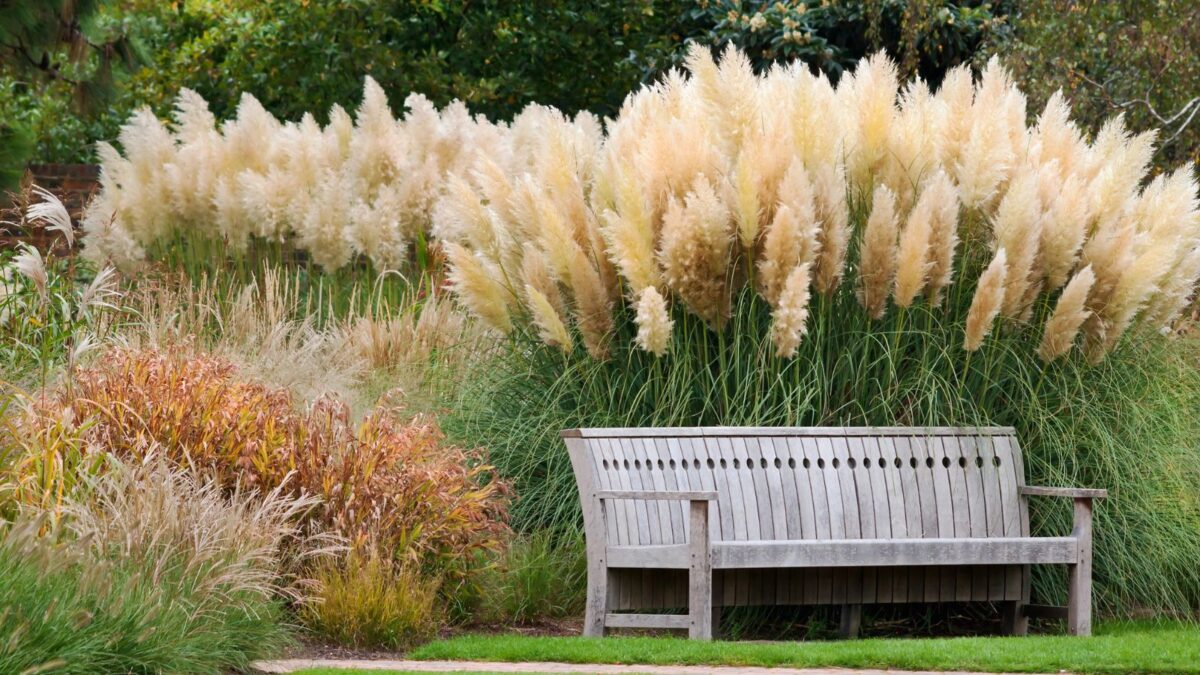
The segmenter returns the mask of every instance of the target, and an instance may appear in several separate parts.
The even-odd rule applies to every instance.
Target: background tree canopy
[[[936,84],[947,68],[1000,53],[1017,72],[1030,96],[1032,116],[1055,89],[1063,87],[1090,129],[1118,109],[1126,112],[1133,127],[1164,127],[1163,145],[1155,160],[1162,167],[1197,155],[1200,99],[1200,9],[1187,0],[1032,0],[1028,2],[965,0],[785,0],[598,0],[593,2],[474,0],[97,0],[81,3],[34,3],[9,0],[0,30],[0,44],[10,44],[14,29],[36,24],[38,35],[88,35],[121,36],[110,48],[89,50],[107,56],[141,57],[142,65],[125,74],[97,59],[70,66],[71,72],[100,74],[116,95],[96,114],[83,114],[73,102],[79,92],[61,77],[32,76],[26,60],[6,52],[0,72],[0,119],[7,121],[9,142],[0,139],[0,166],[17,172],[24,161],[91,161],[95,140],[111,139],[132,110],[145,104],[164,116],[181,87],[193,88],[209,101],[218,119],[230,116],[242,91],[253,93],[276,117],[296,119],[309,110],[322,117],[334,103],[352,107],[359,98],[364,75],[378,80],[398,110],[408,91],[422,92],[440,106],[455,98],[493,119],[507,119],[531,102],[612,116],[629,91],[679,62],[686,42],[699,41],[718,49],[733,43],[751,55],[757,68],[799,59],[835,78],[867,52],[886,48],[908,77],[918,75]],[[8,12],[8,7],[61,6],[87,19],[66,21],[78,31],[49,29],[63,20],[55,12]],[[37,43],[51,65],[70,64],[71,45],[54,39]]]

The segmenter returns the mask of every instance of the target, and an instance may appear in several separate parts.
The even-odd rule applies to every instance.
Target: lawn
[[[1092,638],[1061,636],[942,638],[930,639],[867,639],[851,641],[790,643],[693,642],[678,638],[620,637],[601,639],[499,635],[471,635],[430,643],[409,654],[409,658],[421,660],[459,660],[525,662],[610,663],[653,665],[705,665],[873,668],[920,670],[973,670],[999,672],[1053,672],[1063,670],[1081,673],[1200,673],[1200,626],[1174,623],[1109,623],[1101,625]],[[342,670],[303,670],[308,675],[328,675]]]

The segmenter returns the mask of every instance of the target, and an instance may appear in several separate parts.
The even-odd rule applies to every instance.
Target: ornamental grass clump
[[[687,74],[676,72],[630,95],[595,154],[552,152],[498,186],[495,176],[463,175],[435,209],[434,231],[454,249],[449,273],[463,304],[508,338],[510,348],[453,400],[443,424],[452,437],[488,445],[491,460],[522,497],[512,508],[516,528],[574,530],[580,522],[572,470],[556,431],[577,426],[1014,426],[1025,452],[1029,484],[1105,486],[1113,497],[1097,509],[1096,600],[1105,611],[1190,611],[1200,594],[1200,540],[1193,536],[1200,514],[1192,486],[1200,480],[1195,439],[1200,438],[1198,346],[1177,318],[1195,292],[1200,266],[1200,211],[1191,169],[1146,178],[1154,134],[1128,132],[1119,116],[1090,140],[1073,124],[1060,95],[1027,127],[1024,97],[996,61],[975,78],[968,69],[952,70],[936,93],[917,82],[900,88],[892,64],[880,55],[866,60],[835,86],[802,66],[778,67],[758,77],[736,50],[717,61],[699,48],[689,54]],[[1057,536],[1070,531],[1070,504],[1034,504],[1034,532]],[[577,136],[569,119],[542,128],[548,149],[568,147]],[[1047,573],[1036,580],[1036,595],[1049,603],[1065,598],[1063,579]],[[555,313],[555,331],[524,289],[533,279]],[[580,281],[598,279],[600,299]]]
[[[976,83],[964,67],[953,71],[936,94],[919,81],[900,87],[893,63],[880,54],[866,60],[836,87],[799,64],[755,76],[746,57],[732,48],[717,63],[705,48],[695,47],[687,58],[688,75],[673,71],[661,82],[630,95],[600,145],[584,126],[560,116],[547,115],[528,168],[505,174],[468,170],[455,176],[434,213],[434,232],[447,242],[452,282],[464,304],[501,333],[532,323],[546,343],[567,349],[577,338],[594,358],[608,355],[620,307],[638,308],[639,326],[666,326],[650,317],[659,304],[648,291],[723,331],[744,286],[756,290],[774,309],[782,325],[774,331],[776,352],[794,356],[799,293],[782,293],[786,280],[802,274],[818,295],[834,296],[845,278],[853,278],[861,310],[874,320],[921,302],[936,307],[947,291],[985,293],[970,321],[960,314],[967,350],[979,349],[998,315],[1009,331],[1046,318],[1035,313],[1046,297],[1055,298],[1083,269],[1091,269],[1079,339],[1090,360],[1101,360],[1132,326],[1155,331],[1170,326],[1191,297],[1200,273],[1200,214],[1193,171],[1186,167],[1144,183],[1155,133],[1131,134],[1117,116],[1089,144],[1071,120],[1063,97],[1054,97],[1033,127],[1026,127],[1025,99],[996,60],[989,63]],[[663,340],[646,332],[638,344],[661,355]],[[1063,356],[1069,349],[1041,350],[1044,358]],[[1058,334],[1056,343],[1073,344],[1078,336]],[[1059,322],[1052,327],[1059,334],[1074,322]],[[984,266],[992,283],[979,283]]]
[[[45,477],[49,469],[66,464],[87,468],[100,451],[134,462],[153,457],[211,476],[226,489],[241,487],[319,497],[319,505],[305,515],[315,530],[335,534],[357,549],[409,562],[435,572],[454,571],[474,552],[494,549],[505,531],[506,485],[490,478],[482,453],[448,444],[431,418],[402,419],[396,412],[381,407],[354,424],[345,405],[328,397],[302,409],[288,392],[243,379],[231,363],[216,357],[175,350],[114,350],[89,367],[73,372],[71,388],[29,403],[12,426],[12,438],[51,438],[54,442],[11,445],[4,483],[20,486],[11,499],[51,507],[76,484],[71,471]],[[44,455],[62,450],[62,457]]]
[[[277,121],[252,95],[243,93],[234,118],[218,123],[199,94],[185,88],[179,95],[171,124],[164,123],[147,108],[140,109],[123,125],[118,139],[121,150],[103,141],[98,147],[101,190],[87,208],[83,224],[87,253],[129,269],[146,258],[165,254],[182,239],[198,250],[204,240],[222,242],[237,252],[253,243],[280,242],[305,254],[322,268],[332,270],[364,257],[378,270],[396,269],[406,262],[414,245],[428,232],[431,211],[448,174],[472,170],[503,172],[514,169],[524,153],[523,145],[536,134],[537,116],[520,116],[510,125],[496,125],[473,115],[458,101],[440,110],[418,93],[405,98],[406,115],[395,119],[379,84],[367,77],[362,102],[353,117],[338,105],[328,112],[328,124],[321,126],[311,114],[294,123]]]
[[[229,490],[152,459],[145,464],[114,462],[110,456],[106,472],[87,481],[87,489],[66,499],[58,513],[46,514],[36,507],[0,525],[0,656],[0,670],[7,673],[184,672],[222,672],[247,670],[255,659],[275,657],[295,642],[284,609],[285,599],[296,596],[288,570],[293,553],[319,549],[298,527],[299,517],[315,505],[312,497],[291,497],[276,491]]]

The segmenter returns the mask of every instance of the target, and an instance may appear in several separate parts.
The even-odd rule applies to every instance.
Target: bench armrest
[[[715,501],[719,498],[717,492],[713,491],[622,491],[609,490],[605,491],[596,491],[595,496],[601,500],[626,499],[643,500],[662,500]]]
[[[1100,499],[1107,498],[1108,494],[1107,490],[1101,489],[1058,487],[1023,486],[1019,488],[1019,493],[1024,496],[1040,496],[1063,497],[1077,499]]]

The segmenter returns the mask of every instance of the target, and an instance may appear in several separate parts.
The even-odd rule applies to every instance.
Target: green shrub
[[[1032,357],[1048,307],[1040,302],[1030,325],[1007,327],[974,354],[961,351],[962,326],[952,318],[965,312],[971,289],[960,289],[943,310],[919,305],[872,323],[857,309],[852,289],[844,289],[833,298],[814,297],[808,336],[795,360],[779,361],[770,340],[770,308],[758,297],[742,297],[726,331],[712,333],[694,316],[677,310],[670,356],[660,360],[634,346],[636,327],[627,312],[619,317],[610,360],[599,362],[578,350],[569,357],[530,338],[514,338],[506,355],[479,370],[481,377],[452,407],[444,426],[452,435],[486,445],[500,474],[511,479],[520,498],[513,506],[514,526],[526,531],[548,526],[566,531],[579,527],[579,506],[569,460],[558,434],[559,429],[584,426],[791,425],[1013,425],[1026,452],[1027,480],[1032,484],[1107,487],[1112,495],[1097,512],[1096,598],[1106,612],[1145,608],[1186,611],[1200,601],[1200,538],[1200,503],[1193,489],[1200,477],[1196,439],[1200,437],[1200,372],[1196,339],[1129,339],[1096,367],[1077,356],[1045,366]],[[1032,517],[1036,535],[1069,533],[1070,504],[1035,501]],[[1051,573],[1039,580],[1038,595],[1053,599],[1062,595],[1062,580]]]
[[[462,606],[458,611],[466,620],[492,624],[529,624],[579,615],[583,608],[586,584],[586,561],[583,539],[576,532],[562,538],[545,529],[531,534],[516,536],[495,562],[482,567],[456,596]]]

